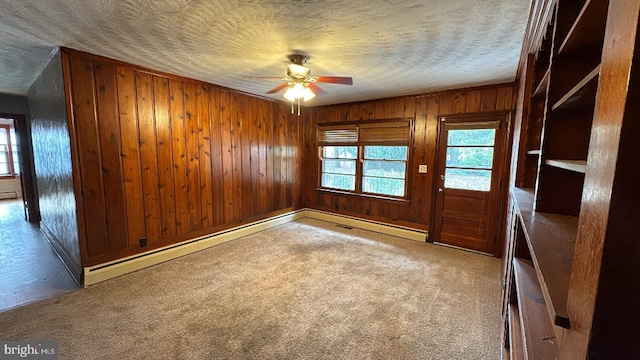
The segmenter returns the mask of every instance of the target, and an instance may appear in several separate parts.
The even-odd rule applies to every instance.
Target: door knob
[[[438,193],[443,193],[444,192],[442,188],[438,188]]]

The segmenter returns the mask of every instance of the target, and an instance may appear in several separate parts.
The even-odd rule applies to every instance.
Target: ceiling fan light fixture
[[[285,98],[292,102],[296,100],[297,99],[304,98],[308,96],[307,89],[310,93],[311,90],[306,87],[301,83],[295,83],[288,88],[284,95]]]
[[[311,89],[307,87],[305,87],[303,94],[303,98],[305,102],[310,100],[315,97],[315,95]]]

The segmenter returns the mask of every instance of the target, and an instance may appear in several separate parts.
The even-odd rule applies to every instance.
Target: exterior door
[[[501,173],[502,148],[504,140],[502,117],[454,118],[441,117],[438,145],[437,181],[434,226],[434,241],[487,253],[496,254],[497,233],[499,225],[499,205],[501,201],[501,192],[499,188]]]

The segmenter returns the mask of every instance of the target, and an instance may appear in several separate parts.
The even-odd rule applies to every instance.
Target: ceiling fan
[[[279,79],[285,82],[268,91],[267,94],[273,94],[287,88],[283,96],[288,100],[292,102],[292,113],[294,113],[294,105],[297,101],[298,109],[298,115],[300,115],[300,104],[301,100],[307,101],[318,95],[322,95],[327,93],[315,83],[326,83],[348,85],[352,85],[354,80],[350,77],[328,76],[315,76],[311,75],[311,69],[305,65],[308,59],[307,55],[294,54],[287,57],[291,63],[287,67],[286,77],[246,77],[249,78],[274,79]]]

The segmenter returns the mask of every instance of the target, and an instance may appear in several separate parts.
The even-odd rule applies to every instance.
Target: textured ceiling
[[[0,92],[25,94],[50,57],[53,47],[64,46],[260,95],[278,84],[278,80],[245,80],[244,76],[284,76],[288,54],[300,52],[310,56],[308,64],[314,75],[352,76],[354,86],[322,84],[328,94],[309,101],[309,106],[371,99],[502,82],[514,81],[531,0],[382,0],[360,1],[326,0],[248,0],[244,1],[222,0],[78,0],[34,1],[0,0]]]

